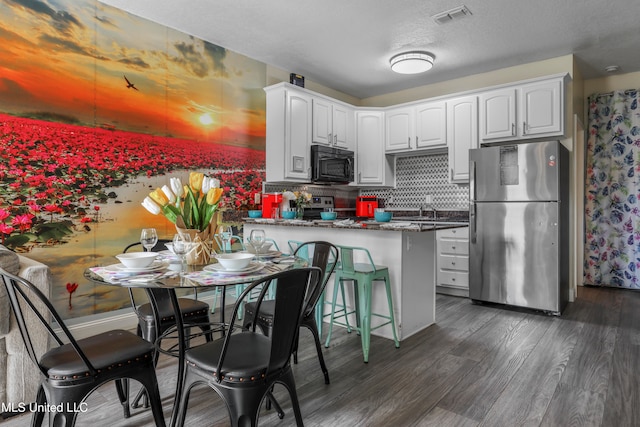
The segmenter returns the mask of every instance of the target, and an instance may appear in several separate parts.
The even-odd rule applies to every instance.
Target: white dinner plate
[[[272,250],[270,251],[260,251],[259,256],[263,258],[272,258],[277,257],[281,255],[281,251]],[[244,252],[249,253],[254,255],[258,255],[252,250],[247,250],[245,251],[241,251]]]
[[[228,270],[223,267],[220,263],[211,264],[204,266],[203,270],[217,273],[222,274],[227,274],[244,275],[259,271],[265,266],[261,263],[257,262],[251,262],[248,266],[243,269],[239,270]]]
[[[146,267],[142,268],[129,268],[120,263],[110,265],[105,267],[105,269],[115,272],[138,273],[142,273],[158,271],[167,268],[169,264],[163,261],[157,260],[150,265]]]

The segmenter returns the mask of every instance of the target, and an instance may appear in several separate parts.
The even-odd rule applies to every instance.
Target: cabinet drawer
[[[469,268],[469,258],[465,256],[460,256],[444,255],[440,254],[438,258],[438,267],[441,271],[441,269],[455,270],[461,271],[468,272]]]
[[[437,274],[437,285],[465,288],[468,289],[468,285],[469,281],[467,272],[449,271],[443,271],[439,270]]]
[[[469,245],[468,241],[464,240],[440,240],[437,244],[438,253],[442,254],[469,255]]]
[[[460,239],[469,239],[469,227],[462,227],[460,228],[453,228],[441,230],[437,230],[437,239],[443,238]]]

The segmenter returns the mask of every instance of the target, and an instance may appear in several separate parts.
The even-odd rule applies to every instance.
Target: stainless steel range
[[[334,207],[334,196],[313,196],[309,204],[304,208],[303,219],[310,220],[321,219],[320,213],[330,208],[333,209]],[[295,206],[294,202],[290,200],[291,207],[294,208]]]

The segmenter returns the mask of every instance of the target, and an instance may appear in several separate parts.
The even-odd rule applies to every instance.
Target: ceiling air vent
[[[463,5],[456,8],[443,12],[437,14],[432,16],[432,19],[438,24],[444,24],[471,14],[470,10],[464,5]]]

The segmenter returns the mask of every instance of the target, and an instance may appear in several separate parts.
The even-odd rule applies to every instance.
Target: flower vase
[[[183,228],[176,224],[176,231],[181,234],[188,234],[191,238],[193,249],[188,252],[186,256],[186,261],[187,265],[205,265],[210,263],[211,257],[214,254],[212,244],[214,232],[214,227],[211,223],[202,231],[195,229],[189,229]],[[212,224],[217,223],[218,213],[216,212],[213,217]]]
[[[299,205],[297,205],[296,208],[296,219],[303,219],[304,209],[304,207]]]

